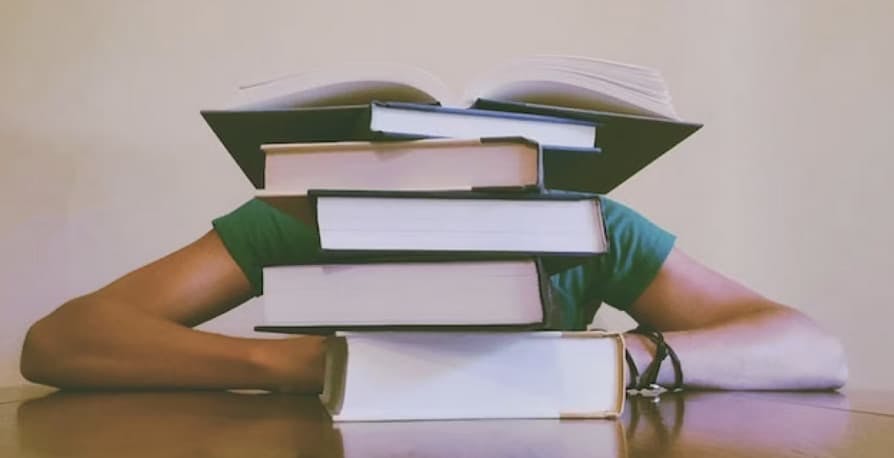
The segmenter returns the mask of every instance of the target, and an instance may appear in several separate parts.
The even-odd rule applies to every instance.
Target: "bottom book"
[[[328,342],[324,386],[320,399],[334,421],[373,421],[526,418],[601,418],[618,416],[623,409],[625,380],[623,338],[618,334],[595,331],[575,332],[349,332],[336,334]]]

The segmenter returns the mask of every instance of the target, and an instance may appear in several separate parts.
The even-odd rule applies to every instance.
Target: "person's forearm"
[[[745,390],[826,389],[840,388],[847,379],[847,371],[844,353],[838,340],[822,331],[812,320],[796,311],[785,308],[762,310],[725,323],[701,329],[664,333],[665,339],[678,355],[682,363],[687,388]],[[644,371],[654,355],[654,345],[644,336],[628,333],[625,339],[640,372]],[[673,369],[668,358],[662,366],[658,383],[667,386],[673,385]]]
[[[315,338],[266,340],[230,337],[199,331],[149,315],[133,308],[117,304],[105,303],[86,297],[69,302],[53,315],[35,324],[29,332],[23,348],[21,366],[23,375],[33,381],[65,388],[150,388],[249,388],[317,391],[320,386],[322,342]]]

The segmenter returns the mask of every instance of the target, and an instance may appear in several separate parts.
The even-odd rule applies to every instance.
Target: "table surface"
[[[843,393],[742,393],[694,392],[665,395],[658,403],[643,399],[630,399],[622,417],[616,420],[527,420],[360,423],[333,424],[314,397],[273,394],[221,392],[55,392],[42,386],[0,388],[0,457],[194,457],[241,457],[245,456],[284,457],[540,457],[586,456],[591,457],[687,457],[710,456],[741,457],[765,456],[778,457],[832,456],[849,457],[894,457],[894,392],[854,391]]]

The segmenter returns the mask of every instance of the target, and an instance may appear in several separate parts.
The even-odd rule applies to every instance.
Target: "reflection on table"
[[[208,456],[321,457],[502,457],[587,457],[806,456],[889,457],[894,449],[894,415],[864,410],[875,405],[890,405],[894,394],[874,393],[876,403],[868,396],[858,396],[861,411],[851,411],[849,397],[835,393],[690,393],[665,394],[659,402],[640,398],[629,399],[624,415],[618,420],[535,420],[350,423],[333,424],[315,398],[271,393],[197,392],[155,392],[55,393],[34,399],[0,403],[0,455],[32,457]],[[3,431],[13,431],[14,440],[4,441]]]
[[[473,456],[577,456],[626,457],[623,429],[619,420],[590,420],[563,422],[548,420],[504,420],[332,423],[316,398],[275,394],[241,394],[229,392],[149,392],[143,393],[58,393],[24,402],[18,410],[19,448],[27,456],[109,457],[113,456],[158,457],[162,456],[369,457],[412,456],[450,457]]]

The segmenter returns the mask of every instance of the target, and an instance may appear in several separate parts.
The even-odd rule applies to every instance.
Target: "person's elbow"
[[[829,356],[826,364],[827,372],[828,385],[830,389],[841,389],[847,382],[849,373],[846,354],[842,343],[840,339],[831,335],[826,335],[825,352]]]
[[[24,340],[20,357],[20,371],[22,376],[30,382],[44,384],[52,384],[52,367],[58,363],[58,350],[61,346],[55,341],[50,329],[51,325],[44,319],[33,324],[29,329]]]
[[[67,303],[49,315],[39,320],[32,325],[27,332],[23,342],[20,358],[20,372],[23,377],[30,382],[61,387],[66,385],[67,373],[77,368],[73,366],[82,359],[83,353],[78,342],[77,330],[83,326],[79,321],[79,316],[85,305],[83,297]]]
[[[795,331],[797,328],[801,332],[792,332],[789,337],[798,341],[800,345],[790,341],[794,345],[801,349],[799,359],[803,362],[802,369],[806,378],[805,389],[841,389],[847,382],[848,376],[848,367],[846,353],[840,338],[821,328],[816,322],[799,312],[795,312],[794,322],[800,324],[791,330]]]

